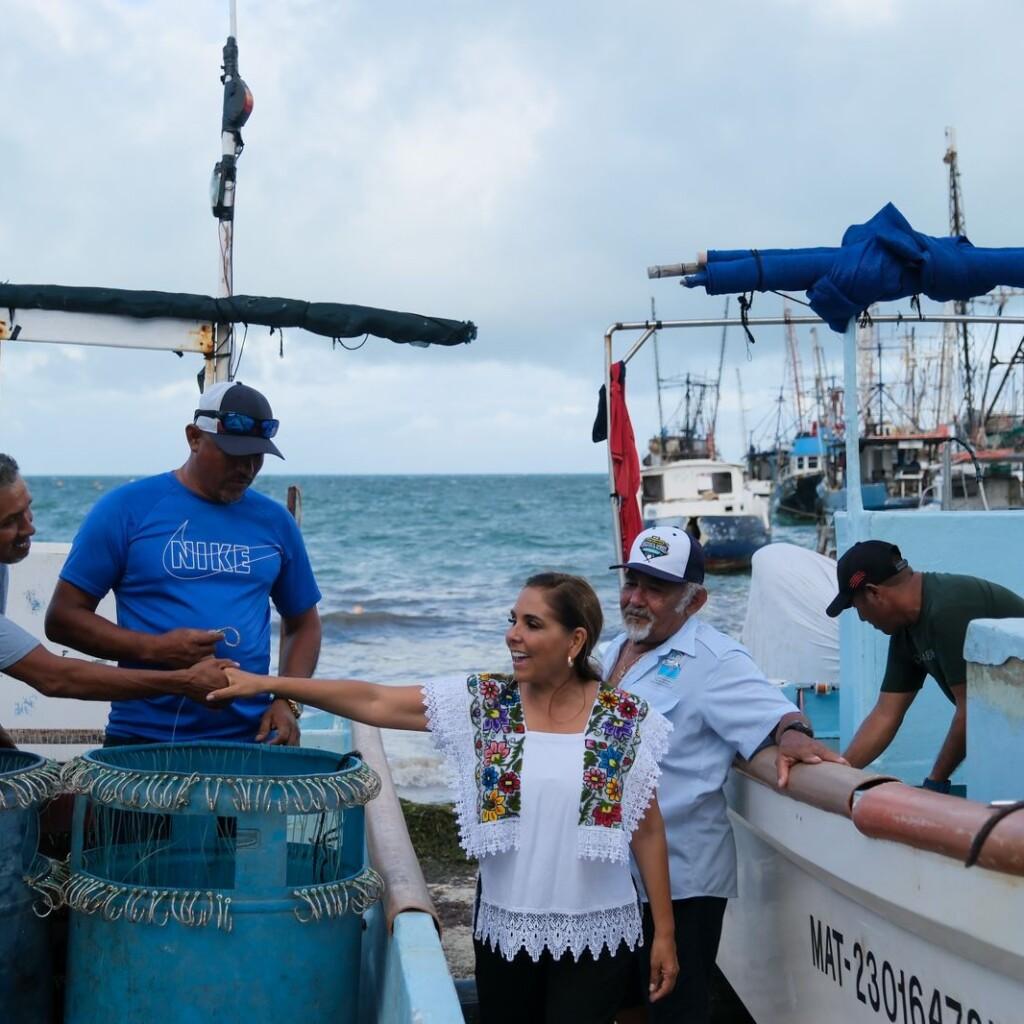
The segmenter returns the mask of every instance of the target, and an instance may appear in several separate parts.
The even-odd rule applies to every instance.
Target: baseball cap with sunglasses
[[[236,381],[215,383],[203,393],[194,412],[194,424],[209,435],[225,454],[240,456],[259,454],[271,454],[283,459],[283,455],[271,440],[277,433],[279,421],[273,417],[271,406],[265,397],[255,389]]]

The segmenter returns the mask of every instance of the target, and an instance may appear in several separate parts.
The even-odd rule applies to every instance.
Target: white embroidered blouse
[[[641,942],[641,923],[627,856],[616,847],[585,840],[595,832],[592,815],[588,827],[581,827],[581,786],[588,798],[586,762],[597,772],[616,751],[614,740],[598,752],[603,759],[596,764],[592,731],[564,734],[523,731],[517,781],[520,811],[513,832],[493,827],[510,822],[494,821],[480,776],[488,762],[480,757],[479,744],[490,742],[471,714],[479,681],[503,677],[472,677],[468,680],[435,680],[423,687],[428,723],[436,746],[442,754],[454,792],[463,848],[479,857],[481,894],[474,935],[511,960],[522,948],[536,961],[546,947],[555,959],[567,952],[578,958],[587,948],[596,956],[606,947],[613,953],[623,941],[632,949]],[[625,769],[605,773],[619,789],[615,803],[621,822],[615,833],[624,848],[652,797],[671,725],[658,713],[644,706],[638,720],[638,736]]]

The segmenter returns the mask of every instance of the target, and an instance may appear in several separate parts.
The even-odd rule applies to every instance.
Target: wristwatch
[[[808,723],[801,721],[794,721],[785,726],[779,736],[779,741],[781,741],[783,735],[789,731],[797,731],[811,738],[815,738],[813,729]]]
[[[283,699],[287,704],[294,718],[298,720],[303,712],[304,706],[298,702],[291,699],[278,697],[272,695],[272,700]]]

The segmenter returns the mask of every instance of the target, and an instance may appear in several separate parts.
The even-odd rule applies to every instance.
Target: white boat
[[[1002,806],[1024,798],[1024,619],[972,623],[967,648],[969,667],[968,760],[954,780],[966,785],[969,799],[926,792],[913,787],[927,772],[949,724],[949,704],[930,686],[919,697],[875,774],[833,765],[796,767],[786,793],[776,790],[771,751],[736,769],[727,790],[739,855],[740,897],[729,902],[718,963],[758,1024],[854,1024],[885,1021],[902,1024],[1014,1024],[1024,1017],[1024,813],[1011,814],[984,835]],[[1024,593],[1024,517],[1012,512],[865,512],[861,507],[857,431],[846,432],[852,508],[836,516],[840,551],[859,539],[882,538],[897,544],[915,569],[974,573]],[[843,748],[873,703],[885,666],[887,639],[848,614],[840,619],[840,686],[799,679],[801,704],[814,722],[831,716]],[[604,336],[609,365],[614,333],[640,334],[629,349],[632,354],[653,331],[717,325],[705,320],[617,323]],[[846,334],[846,396],[857,396],[855,324]],[[749,327],[782,326],[787,320],[748,317]],[[846,423],[857,423],[857,409],[847,406]],[[878,314],[875,322],[896,322],[899,315]],[[981,851],[974,866],[964,866],[976,847]],[[946,316],[925,314],[923,319],[944,323]],[[811,316],[792,322],[821,323]]]
[[[687,530],[697,536],[705,550],[708,570],[718,572],[749,568],[752,554],[770,541],[769,500],[747,482],[743,465],[711,459],[682,459],[644,467],[641,471],[642,515],[645,525],[671,525]]]

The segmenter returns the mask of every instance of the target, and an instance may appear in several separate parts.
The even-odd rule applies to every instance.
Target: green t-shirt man
[[[887,668],[876,704],[861,723],[843,755],[853,767],[863,767],[875,760],[892,742],[927,675],[932,675],[954,707],[949,728],[922,787],[945,793],[951,792],[950,776],[967,755],[967,704],[966,667],[963,652],[968,623],[979,618],[1024,618],[1024,599],[1006,588],[976,577],[913,571],[897,546],[877,539],[855,543],[836,563],[838,593],[826,610],[832,618],[852,607],[862,621],[890,636]]]
[[[933,677],[952,704],[956,701],[950,687],[966,684],[966,667],[963,652],[967,627],[972,620],[983,618],[1024,618],[1024,599],[1002,586],[972,576],[924,572],[923,577],[920,615],[917,622],[894,634],[890,639],[887,664],[881,692],[904,693],[920,690],[927,674]]]

